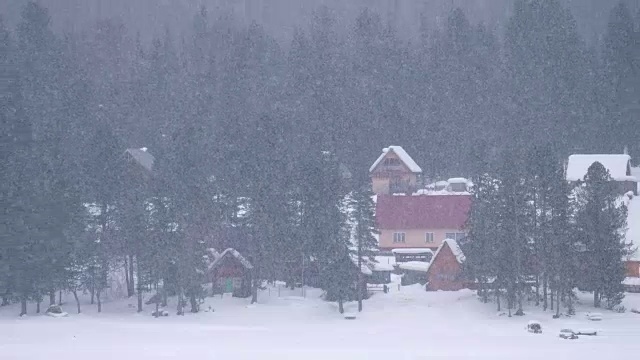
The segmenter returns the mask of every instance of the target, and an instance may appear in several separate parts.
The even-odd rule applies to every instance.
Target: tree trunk
[[[73,289],[72,292],[73,295],[76,302],[77,308],[77,313],[80,314],[81,312],[81,307],[79,299],[77,294],[77,290]]]
[[[177,315],[184,315],[184,309],[183,305],[184,305],[183,295],[183,291],[182,286],[179,290],[178,296]]]
[[[594,293],[594,307],[599,308],[601,304],[600,299],[600,295],[598,290],[595,290]]]
[[[575,313],[575,311],[573,307],[573,302],[572,295],[573,295],[571,287],[568,288],[567,301],[567,313],[570,315],[574,315]]]
[[[138,290],[137,299],[137,311],[138,313],[143,311],[143,299],[142,292],[139,288]]]
[[[497,288],[496,293],[497,310],[499,313],[501,310],[500,292]]]
[[[56,304],[56,301],[55,290],[51,289],[53,290],[50,290],[49,294],[50,306]]]
[[[129,275],[128,275],[130,280],[128,290],[128,297],[132,297],[135,292],[135,288],[134,269],[134,259],[133,255],[129,255],[129,267],[128,272],[129,270]]]
[[[536,275],[536,283],[535,287],[536,289],[536,293],[535,298],[536,298],[535,302],[535,306],[539,306],[540,304],[540,280],[539,275]]]
[[[129,297],[133,296],[132,295],[130,291],[130,288],[131,290],[129,272],[128,259],[126,255],[124,257],[124,265],[125,279],[127,291],[127,296]]]
[[[559,318],[560,316],[560,300],[561,294],[560,296],[561,290],[559,289],[557,294],[556,295],[557,302],[556,305],[556,317]]]
[[[1,302],[0,306],[8,306],[9,304],[9,298],[7,294],[3,295],[2,296],[2,304]]]
[[[252,295],[251,304],[257,303],[258,299],[258,285],[259,281],[254,277],[252,280]]]
[[[191,309],[191,313],[198,313],[199,309],[198,303],[196,297],[195,292],[192,292],[190,295],[190,301]]]
[[[137,292],[137,312],[139,313],[143,311],[143,294],[142,287],[140,281],[140,273],[141,275],[140,267],[140,263],[138,259],[140,258],[136,257],[136,268],[138,277],[138,281],[137,283],[138,287]],[[133,279],[133,277],[130,278]]]
[[[517,295],[517,305],[518,307],[515,313],[516,316],[522,316],[524,315],[522,299],[523,295],[521,290]]]
[[[546,311],[548,307],[548,279],[546,273],[543,276],[543,310]]]
[[[62,304],[62,290],[59,290],[58,303],[59,306],[63,305]]]
[[[40,312],[40,307],[42,299],[38,295],[37,302],[36,313],[39,314]]]
[[[554,290],[552,290],[549,292],[550,302],[550,310],[553,311],[554,309]]]
[[[361,276],[360,274],[358,277],[358,284],[357,288],[358,296],[358,311],[361,312],[363,307],[362,293],[363,289],[362,288],[363,286]]]
[[[155,318],[159,317],[160,313],[159,315],[159,302],[156,302],[154,317],[157,317]]]
[[[99,289],[97,289],[96,294],[98,310],[98,313],[101,313],[102,308],[101,297],[101,290]]]
[[[92,306],[95,302],[95,288],[93,285],[90,287],[91,299],[90,303]]]
[[[168,296],[167,291],[164,286],[162,290],[162,302],[161,306],[163,307],[167,307],[168,305]]]
[[[27,298],[24,296],[22,296],[21,299],[21,309],[20,316],[22,316],[27,315]]]
[[[358,236],[357,245],[358,267],[357,286],[356,290],[357,292],[358,308],[358,312],[362,312],[362,287],[363,283],[362,274],[361,242],[360,237],[361,236],[355,235]]]
[[[340,314],[343,314],[344,313],[344,309],[342,296],[341,295],[338,299],[339,311]]]

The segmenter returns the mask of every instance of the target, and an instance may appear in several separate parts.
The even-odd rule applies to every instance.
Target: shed
[[[231,293],[236,297],[247,297],[251,295],[251,282],[253,265],[237,251],[232,248],[228,248],[213,260],[209,265],[208,269],[209,277],[212,281],[213,293]]]
[[[444,290],[447,291],[456,291],[468,287],[468,282],[464,277],[462,271],[462,265],[465,260],[465,256],[456,241],[452,239],[446,239],[440,246],[436,252],[427,270],[427,284],[426,289],[430,291]]]

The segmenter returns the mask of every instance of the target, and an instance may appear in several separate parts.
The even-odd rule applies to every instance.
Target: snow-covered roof
[[[410,262],[401,263],[399,264],[399,268],[405,270],[415,271],[426,272],[428,271],[430,264],[429,262],[413,261],[408,261]]]
[[[226,256],[232,256],[236,258],[246,269],[253,269],[253,265],[236,250],[232,248],[228,248],[221,253],[208,267],[209,271],[210,271],[217,267]]]
[[[145,147],[139,149],[131,148],[126,150],[126,154],[127,153],[137,162],[148,171],[152,171],[153,166],[154,162],[154,156],[149,153]]]
[[[370,266],[371,266],[373,271],[394,271],[394,269],[393,265],[386,263],[375,262],[371,262]]]
[[[455,240],[451,239],[445,239],[441,245],[438,248],[435,254],[432,259],[430,264],[435,262],[439,254],[446,244],[450,248],[456,259],[459,264],[462,264],[466,259],[461,249]],[[429,270],[428,266],[425,271]]]
[[[383,256],[379,255],[374,257],[376,264],[388,265],[391,266],[392,269],[395,264],[396,266],[396,260],[394,256]]]
[[[640,278],[636,277],[627,277],[623,280],[622,284],[628,286],[640,286]]]
[[[456,178],[452,178],[448,179],[447,183],[450,184],[468,184],[468,180],[465,178],[460,177]]]
[[[635,177],[632,177],[628,170],[630,170],[630,156],[626,154],[580,154],[569,156],[566,173],[566,179],[569,181],[578,181],[583,180],[589,168],[593,163],[598,162],[602,164],[609,172],[613,180],[620,181],[637,181]]]
[[[472,194],[468,191],[453,191],[445,189],[441,190],[435,190],[427,188],[423,189],[420,189],[411,195],[414,196],[435,196],[458,195],[470,195]],[[402,194],[402,195],[406,196],[406,194]]]
[[[401,146],[392,146],[383,149],[382,153],[373,164],[370,168],[369,172],[373,172],[374,170],[382,161],[389,152],[390,151],[396,154],[399,158],[407,167],[411,172],[416,173],[422,173],[422,170],[412,158],[408,154]]]
[[[433,256],[433,252],[431,249],[425,248],[396,248],[391,251],[395,254],[432,254]]]
[[[450,239],[445,239],[443,243],[438,249],[438,250],[434,256],[434,258],[441,249],[445,243],[446,244],[447,244],[452,251],[457,260],[459,264],[462,264],[465,260],[466,259],[464,254],[461,249],[456,240]]]

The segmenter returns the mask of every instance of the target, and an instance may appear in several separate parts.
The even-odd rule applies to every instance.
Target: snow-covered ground
[[[151,316],[152,306],[145,306],[145,313],[135,314],[135,299],[105,302],[103,314],[97,314],[95,306],[84,305],[82,315],[73,314],[75,306],[72,297],[67,296],[64,309],[72,314],[65,318],[55,318],[33,314],[25,318],[15,317],[20,308],[13,306],[0,308],[0,359],[29,359],[99,360],[104,359],[289,359],[430,359],[582,359],[621,358],[640,353],[640,315],[629,312],[620,314],[602,310],[604,321],[592,322],[586,319],[589,295],[584,293],[584,303],[578,306],[578,314],[572,318],[552,319],[551,314],[529,306],[526,316],[510,318],[496,315],[495,304],[481,304],[472,291],[448,292],[426,292],[418,285],[399,288],[394,284],[389,294],[377,293],[364,303],[364,311],[354,320],[345,320],[337,311],[335,304],[322,301],[318,289],[309,289],[303,298],[299,288],[294,291],[272,288],[263,292],[257,305],[248,305],[248,300],[229,297],[208,298],[203,310],[211,305],[216,311],[175,317],[175,301],[171,304],[170,317],[156,319]],[[598,330],[598,337],[581,336],[578,340],[562,340],[557,336],[561,328],[583,329],[590,328]],[[530,320],[541,321],[543,334],[531,334],[524,330]],[[640,294],[628,294],[624,304],[628,307],[640,307]],[[354,304],[347,304],[347,311],[354,311]]]

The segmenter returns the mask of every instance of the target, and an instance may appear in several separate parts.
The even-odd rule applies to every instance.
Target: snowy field
[[[497,316],[494,304],[481,304],[471,291],[426,293],[419,285],[399,289],[395,285],[389,294],[377,293],[364,303],[365,309],[356,320],[346,320],[337,312],[336,305],[319,300],[319,290],[309,289],[305,298],[301,297],[300,290],[289,291],[272,288],[262,293],[259,304],[251,307],[246,299],[227,297],[208,298],[203,310],[212,305],[215,311],[176,317],[173,300],[169,317],[156,319],[151,316],[152,306],[145,306],[145,313],[137,314],[134,307],[135,299],[105,302],[103,314],[97,314],[95,306],[84,305],[84,314],[58,318],[34,314],[35,306],[30,307],[30,316],[18,319],[19,306],[0,307],[0,359],[60,359],[64,360],[141,359],[395,359],[580,359],[625,358],[629,355],[640,353],[640,314],[603,311],[603,321],[593,322],[586,320],[584,313],[590,310],[586,293],[575,317],[555,320],[547,313],[528,307],[529,313],[522,317]],[[598,337],[582,336],[576,340],[563,340],[558,337],[559,330],[566,327],[576,330],[590,328],[598,330]],[[540,320],[544,334],[531,334],[524,330],[529,320]],[[628,294],[624,304],[628,307],[640,307],[640,294]],[[72,296],[66,296],[64,310],[72,313],[75,308]],[[348,304],[347,309],[352,309],[354,304]]]

